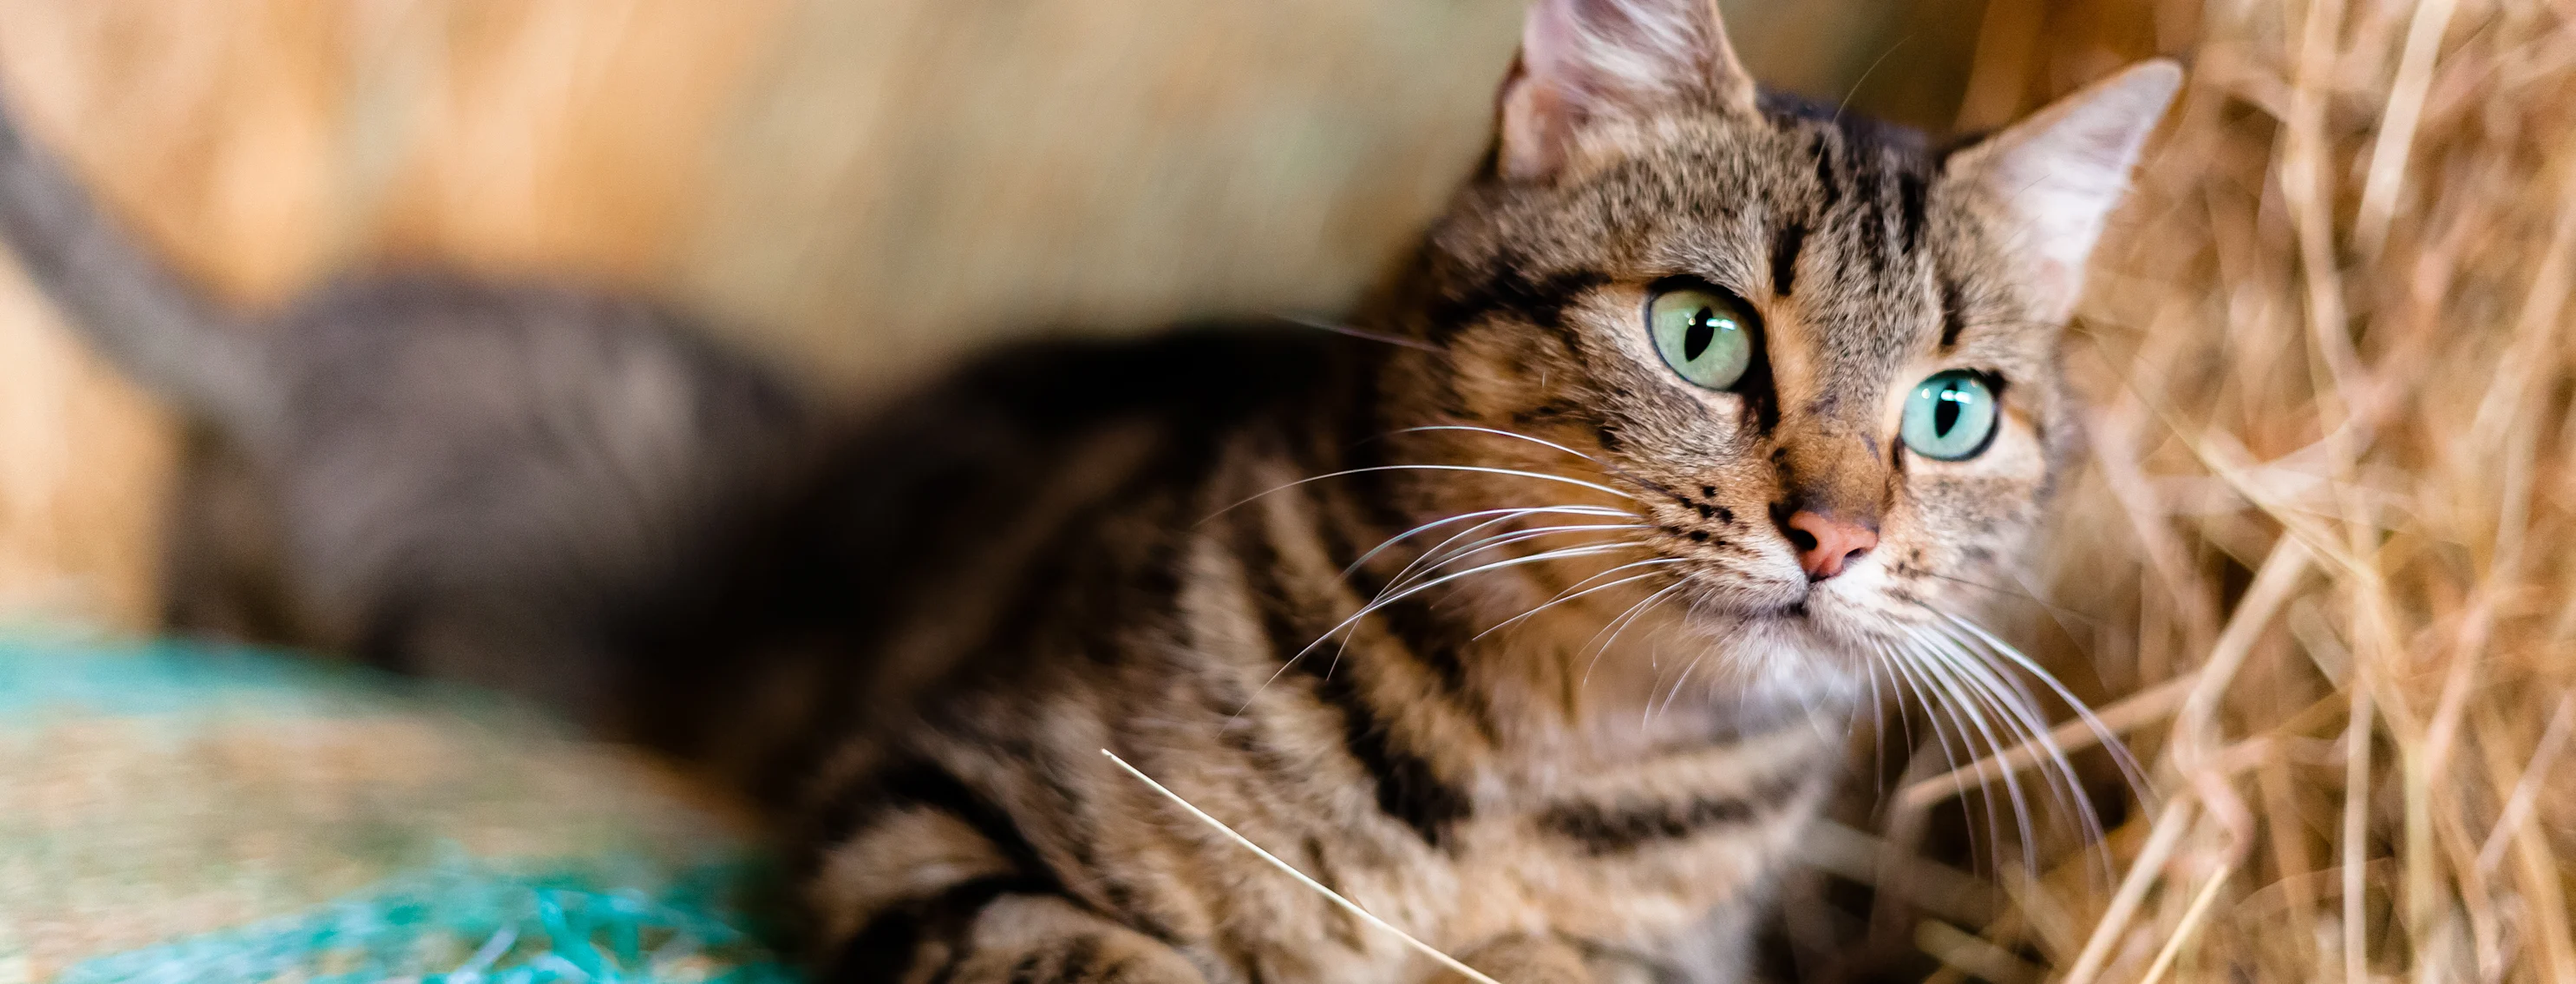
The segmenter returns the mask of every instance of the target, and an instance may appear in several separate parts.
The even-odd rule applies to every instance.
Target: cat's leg
[[[1060,984],[1204,984],[1203,975],[1177,952],[1157,940],[1092,913],[1061,898],[1049,896],[1010,896],[998,899],[978,919],[949,979],[960,984],[987,982],[1056,982]]]
[[[1154,939],[1053,896],[1002,896],[986,906],[951,957],[948,971],[934,978],[960,984],[1204,984],[1204,976],[1177,952]]]
[[[1513,934],[1456,955],[1462,962],[1504,984],[1597,984],[1597,978],[1587,967],[1583,953],[1570,942],[1551,936]],[[1439,984],[1469,984],[1469,979],[1453,971],[1445,971],[1433,980]]]
[[[1169,946],[1057,896],[1040,894],[998,894],[972,902],[972,908],[913,924],[900,940],[852,940],[820,984],[933,981],[949,984],[1206,984],[1198,969]]]

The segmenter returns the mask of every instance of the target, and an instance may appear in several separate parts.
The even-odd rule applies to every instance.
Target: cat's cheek
[[[1939,474],[1914,473],[1903,506],[1890,517],[1879,560],[1902,582],[1936,581],[1945,576],[1974,576],[1968,572],[2000,563],[2025,539],[2036,512],[2031,495],[2033,483],[2020,477],[1977,473],[1981,470],[1955,466]]]

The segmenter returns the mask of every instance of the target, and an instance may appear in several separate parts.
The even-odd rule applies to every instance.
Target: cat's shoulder
[[[1303,401],[1342,378],[1354,345],[1369,344],[1298,324],[1271,319],[1192,322],[1139,334],[1057,333],[995,346],[976,353],[874,414],[868,431],[880,438],[968,428],[1006,428],[1038,436],[1082,430],[1115,420],[1158,418],[1194,429],[1226,426]]]

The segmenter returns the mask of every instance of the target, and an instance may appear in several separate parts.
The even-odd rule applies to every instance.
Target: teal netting
[[[81,963],[58,977],[60,984],[243,984],[284,980],[337,984],[402,980],[438,984],[682,984],[792,984],[797,978],[742,929],[723,901],[742,873],[726,866],[691,874],[658,893],[604,888],[596,875],[569,872],[535,877],[516,876],[459,862],[304,913]]]

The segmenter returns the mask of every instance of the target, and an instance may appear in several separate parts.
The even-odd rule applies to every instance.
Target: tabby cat
[[[1504,982],[1729,981],[1746,975],[1749,930],[1836,773],[1852,714],[1885,682],[1998,701],[2013,684],[1959,654],[1993,644],[1970,620],[2036,529],[2073,428],[2053,357],[2092,246],[2181,74],[2168,62],[2137,66],[1992,137],[1940,151],[1909,132],[1757,90],[1731,53],[1712,0],[1536,0],[1502,93],[1492,154],[1344,334],[1235,327],[1125,343],[1050,342],[991,353],[837,442],[795,500],[744,522],[705,568],[670,580],[615,631],[625,728],[759,790],[801,849],[796,885],[827,980],[851,982],[1399,982],[1451,973],[1270,867],[1117,768],[1107,749],[1384,920]]]

